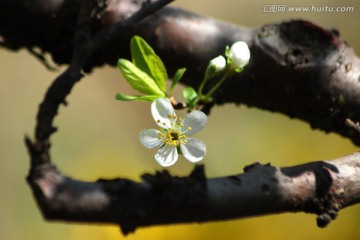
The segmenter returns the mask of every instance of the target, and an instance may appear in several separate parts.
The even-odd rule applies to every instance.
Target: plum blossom
[[[248,64],[250,59],[250,51],[246,42],[241,41],[237,41],[239,42],[236,42],[230,47],[229,54],[228,56],[231,62],[231,68],[236,70],[237,69],[242,68]]]
[[[202,111],[195,110],[188,114],[184,119],[178,118],[172,105],[168,99],[158,98],[151,104],[151,112],[153,117],[159,128],[157,129],[145,129],[141,131],[139,135],[141,143],[146,147],[151,149],[154,148],[160,148],[155,155],[155,159],[161,166],[166,167],[173,165],[177,160],[180,153],[190,162],[197,162],[203,159],[206,153],[206,147],[204,143],[197,139],[187,137],[199,131],[205,127],[207,121],[207,117]]]

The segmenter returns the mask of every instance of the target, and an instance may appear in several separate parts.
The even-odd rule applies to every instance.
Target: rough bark
[[[244,169],[245,173],[232,176],[210,179],[206,178],[203,166],[197,166],[188,177],[178,177],[172,176],[166,171],[158,172],[154,175],[146,174],[142,176],[143,182],[136,182],[125,179],[100,179],[96,182],[82,182],[63,176],[51,163],[45,163],[32,168],[28,179],[39,207],[47,220],[62,220],[74,222],[101,223],[112,223],[120,226],[124,234],[135,231],[138,227],[166,224],[217,221],[222,220],[288,212],[304,212],[317,214],[317,225],[323,227],[336,218],[340,209],[358,203],[360,199],[360,152],[352,155],[344,157],[331,161],[319,161],[297,166],[281,168],[268,165],[255,164]],[[27,142],[34,162],[41,162],[42,155],[33,148],[32,143]]]
[[[360,135],[355,133],[352,128],[344,127],[345,118],[349,118],[356,122],[360,121],[359,102],[360,61],[351,48],[339,35],[338,31],[329,31],[313,24],[302,20],[267,25],[257,29],[250,29],[221,22],[180,10],[168,7],[148,17],[139,24],[126,28],[115,30],[114,25],[140,8],[142,1],[112,1],[94,1],[94,6],[88,18],[89,32],[87,38],[91,43],[85,52],[90,55],[83,67],[87,71],[91,71],[94,67],[106,64],[115,65],[119,57],[128,57],[129,38],[136,33],[146,38],[164,60],[171,72],[178,67],[187,67],[188,71],[183,83],[193,86],[198,86],[204,69],[209,59],[222,53],[226,45],[238,40],[244,40],[249,44],[252,54],[252,59],[245,72],[226,82],[217,94],[216,103],[234,102],[277,112],[306,121],[313,127],[328,132],[334,132],[351,139],[355,144],[360,145]],[[56,63],[69,64],[74,52],[76,31],[82,27],[77,25],[80,7],[72,1],[52,1],[36,0],[31,8],[19,0],[15,1],[4,0],[0,12],[0,33],[3,39],[3,46],[11,49],[34,48],[50,53]],[[18,19],[10,22],[9,19]]]
[[[81,70],[89,71],[104,64],[115,65],[119,57],[129,57],[128,46],[130,37],[137,34],[146,38],[164,60],[171,72],[180,67],[188,67],[184,83],[197,87],[209,59],[223,53],[226,45],[238,40],[246,41],[250,47],[252,55],[250,63],[244,71],[226,82],[214,97],[217,104],[229,102],[243,104],[281,113],[306,121],[314,128],[337,133],[349,138],[356,144],[360,145],[360,135],[355,124],[345,125],[345,119],[352,119],[354,123],[360,120],[359,103],[359,91],[360,61],[349,46],[340,37],[337,31],[328,31],[309,22],[300,20],[267,25],[257,29],[250,29],[217,21],[177,9],[168,7],[151,14],[170,1],[96,0],[91,1],[53,0],[34,0],[31,5],[22,0],[0,0],[0,33],[2,46],[14,50],[25,48],[42,60],[43,53],[50,53],[56,63],[70,65],[50,86],[39,109],[34,141],[25,139],[31,158],[31,169],[27,179],[33,191],[34,196],[46,219],[87,222],[118,223],[125,234],[140,226],[186,222],[201,222],[292,211],[303,211],[318,214],[318,226],[324,226],[336,216],[339,209],[357,203],[360,197],[359,153],[328,162],[316,162],[294,167],[280,168],[267,165],[247,167],[244,174],[216,179],[206,179],[203,167],[198,167],[186,178],[171,177],[166,171],[154,175],[144,174],[142,182],[134,182],[126,179],[100,180],[96,182],[82,182],[65,177],[52,166],[49,151],[51,134],[56,130],[53,124],[59,105],[63,103],[74,85],[82,78]]]

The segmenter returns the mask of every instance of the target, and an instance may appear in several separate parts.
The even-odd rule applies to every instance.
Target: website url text
[[[345,13],[354,12],[354,7],[348,6],[330,6],[324,5],[316,6],[318,5],[304,6],[290,6],[278,4],[271,4],[267,5],[262,5],[261,10],[262,12],[267,13],[275,13],[296,12],[300,12],[331,13]]]

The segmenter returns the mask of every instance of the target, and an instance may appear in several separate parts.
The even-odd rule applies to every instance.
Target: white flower
[[[160,147],[160,148],[155,155],[155,159],[161,166],[166,167],[173,165],[177,161],[179,152],[188,160],[191,162],[197,162],[203,159],[206,153],[206,146],[202,141],[192,138],[188,138],[187,136],[191,135],[203,129],[207,121],[207,116],[201,111],[194,110],[183,119],[177,117],[171,103],[167,99],[159,98],[152,103],[151,108],[152,115],[159,127],[158,129],[145,129],[140,132],[140,141],[146,148],[153,148]]]
[[[220,55],[217,57],[212,59],[209,63],[206,71],[206,75],[210,76],[211,77],[225,70],[226,65],[226,61],[224,57]]]
[[[242,68],[248,64],[250,57],[250,51],[246,42],[240,41],[236,42],[230,47],[229,53],[229,56],[228,56],[231,61],[231,68],[236,70],[237,69]]]

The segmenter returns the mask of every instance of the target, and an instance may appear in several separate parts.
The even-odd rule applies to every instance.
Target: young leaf
[[[124,101],[131,101],[136,100],[147,101],[151,102],[158,98],[160,98],[164,96],[153,95],[137,96],[131,96],[119,93],[115,96],[116,101],[117,100]]]
[[[180,68],[182,69],[178,69],[175,74],[170,88],[170,93],[172,93],[173,89],[179,81],[180,81],[184,74],[186,70],[186,68]]]
[[[134,65],[133,63],[125,59],[119,59],[118,64],[118,66],[127,82],[135,89],[142,93],[149,95],[154,95],[165,96],[165,94],[155,83],[153,79],[147,74]]]
[[[163,63],[158,55],[154,51],[146,42],[145,40],[138,36],[134,36],[131,40],[131,50],[132,60],[135,65],[136,66],[153,78],[155,82],[158,86],[160,90],[166,93],[166,82],[168,77],[167,74],[166,69]]]
[[[186,87],[183,91],[183,95],[185,99],[187,104],[191,107],[193,107],[195,105],[197,97],[197,94],[195,90],[191,87]]]

